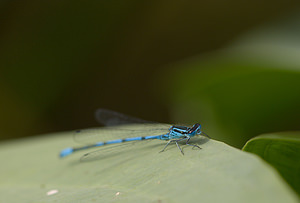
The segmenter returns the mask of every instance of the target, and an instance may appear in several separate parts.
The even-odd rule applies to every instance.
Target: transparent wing
[[[158,147],[158,152],[165,146],[166,142],[161,140],[157,141],[149,139],[149,140],[138,141],[128,142],[118,144],[102,146],[97,150],[89,152],[83,155],[79,160],[83,162],[94,161],[105,158],[115,156],[123,156],[122,160],[125,161],[127,156],[128,159],[132,158],[126,155],[126,153],[130,153],[130,155],[132,155],[131,151],[134,150],[138,150],[139,153],[138,156],[144,156],[141,154],[144,150],[140,150],[139,148],[143,148],[144,149],[148,147],[149,147],[153,148]],[[190,140],[189,144],[196,144],[195,146],[201,145],[207,142],[208,140],[209,139],[198,137],[194,137]],[[186,145],[186,140],[184,140],[180,142],[182,149],[183,149],[189,145]],[[149,152],[150,151],[145,149],[145,153]],[[173,143],[173,147],[176,147],[175,143]],[[199,147],[195,148],[199,150]]]
[[[153,140],[145,140],[141,141],[136,141],[120,143],[121,144],[108,145],[101,147],[97,150],[89,152],[83,155],[80,159],[80,161],[84,162],[88,161],[92,161],[107,158],[105,157],[110,157],[123,154],[131,150],[135,150],[137,147],[137,145],[141,145],[144,147],[148,144],[146,143],[150,143]]]
[[[101,124],[107,126],[111,126],[127,124],[140,123],[155,123],[153,122],[152,122],[144,120],[130,116],[116,112],[111,110],[105,109],[98,109],[97,111],[96,109],[95,116],[96,120]]]
[[[138,125],[139,129],[132,129],[133,126],[127,125],[129,126],[113,127],[106,127],[98,128],[84,129],[75,131],[73,136],[75,142],[87,144],[93,144],[97,142],[104,141],[134,137],[142,137],[150,135],[159,135],[167,133],[170,126],[171,125],[163,124],[158,125],[156,124],[145,124],[141,125]]]

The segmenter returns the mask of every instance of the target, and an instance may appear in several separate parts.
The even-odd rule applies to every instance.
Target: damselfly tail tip
[[[63,150],[60,152],[60,158],[62,158],[69,155],[73,152],[73,148],[67,148]]]

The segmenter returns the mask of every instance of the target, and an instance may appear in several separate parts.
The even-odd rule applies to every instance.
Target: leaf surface
[[[0,147],[0,158],[2,162],[0,169],[0,202],[88,202],[92,201],[101,202],[113,202],[118,200],[122,202],[247,202],[298,202],[298,197],[275,170],[257,156],[231,147],[221,142],[201,137],[192,140],[203,148],[199,150],[188,146],[183,146],[184,156],[179,152],[175,144],[168,147],[164,153],[158,153],[164,146],[166,142],[158,140],[154,140],[150,142],[138,142],[123,148],[114,148],[110,154],[100,155],[93,160],[80,162],[80,158],[85,152],[78,152],[61,160],[57,157],[61,149],[74,145],[71,132],[63,132],[3,143]],[[132,129],[147,130],[144,126],[136,125]],[[47,195],[50,190],[57,190],[57,194]],[[153,135],[150,130],[149,134]]]

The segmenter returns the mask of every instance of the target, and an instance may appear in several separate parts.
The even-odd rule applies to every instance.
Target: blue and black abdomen
[[[166,135],[157,135],[153,136],[137,137],[129,138],[119,139],[102,142],[98,142],[94,144],[88,145],[82,147],[74,148],[67,148],[61,151],[60,156],[60,157],[64,157],[69,155],[77,151],[83,150],[91,148],[103,146],[113,144],[117,144],[127,142],[135,141],[139,141],[153,139],[160,139],[165,140],[168,136],[168,134],[164,134]]]

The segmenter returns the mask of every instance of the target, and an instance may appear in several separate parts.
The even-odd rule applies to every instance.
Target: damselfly
[[[93,137],[97,139],[94,143],[90,144],[80,147],[73,147],[67,148],[61,151],[60,157],[64,157],[69,155],[77,151],[80,151],[85,149],[97,147],[101,147],[106,145],[117,144],[128,142],[136,141],[151,140],[155,139],[168,141],[164,148],[159,152],[163,152],[170,143],[175,143],[182,154],[184,154],[179,144],[180,141],[185,141],[185,144],[194,147],[201,149],[198,145],[194,145],[189,143],[190,139],[195,136],[199,135],[203,135],[210,138],[207,134],[201,131],[201,126],[198,122],[191,127],[181,126],[170,126],[166,133],[163,134],[147,136],[129,137],[132,131],[124,130],[120,130],[117,132],[124,132],[121,139],[114,139],[107,141],[100,141],[102,137],[94,134]],[[129,116],[109,110],[103,109],[98,109],[95,115],[98,122],[107,126],[120,125],[118,124],[141,123],[150,123],[150,122]],[[80,138],[85,135],[81,130],[75,131],[75,139],[79,137]],[[89,156],[89,153],[84,155],[85,156]],[[109,132],[109,130],[105,132]],[[155,132],[155,130],[152,131]]]

